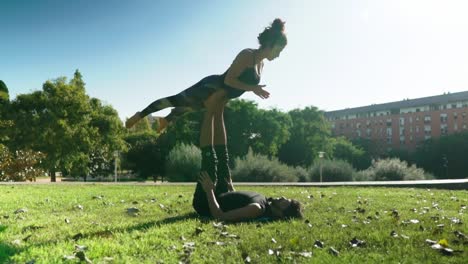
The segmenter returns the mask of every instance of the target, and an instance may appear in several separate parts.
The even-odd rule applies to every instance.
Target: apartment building
[[[462,92],[448,93],[441,95],[427,97],[373,105],[325,112],[325,117],[330,121],[333,135],[338,136],[343,136],[351,140],[361,138],[372,140],[378,150],[382,152],[397,149],[414,150],[420,142],[430,138],[436,138],[441,136],[468,130],[468,91]]]

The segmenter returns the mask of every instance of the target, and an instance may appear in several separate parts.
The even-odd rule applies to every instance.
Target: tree
[[[2,104],[9,101],[9,91],[5,83],[1,80],[0,81],[0,104]]]
[[[306,167],[312,164],[313,160],[318,157],[318,152],[322,151],[330,155],[332,151],[331,145],[329,139],[331,132],[329,124],[324,117],[322,111],[320,111],[315,107],[311,106],[303,109],[295,109],[289,112],[292,120],[292,126],[290,130],[291,135],[288,141],[282,145],[279,151],[279,159],[289,165]]]
[[[14,121],[16,127],[8,132],[14,140],[13,144],[19,148],[36,150],[46,154],[47,156],[42,165],[50,174],[52,182],[56,181],[55,177],[56,171],[71,172],[85,176],[91,172],[92,154],[97,150],[105,148],[110,152],[116,149],[121,149],[124,145],[119,143],[118,134],[119,125],[116,120],[117,116],[115,111],[111,111],[109,107],[102,107],[97,99],[91,100],[85,91],[85,84],[78,69],[69,83],[64,77],[45,82],[41,91],[20,95],[11,103],[9,114],[10,119]]]
[[[129,169],[137,173],[141,179],[145,179],[152,175],[156,180],[156,175],[161,175],[164,168],[164,160],[167,155],[164,155],[164,150],[157,145],[158,136],[155,132],[151,132],[132,133],[125,136],[125,140],[129,146],[127,151],[124,155],[124,162],[122,167]]]
[[[291,119],[288,114],[282,112],[276,109],[266,110],[258,109],[256,102],[241,100],[234,100],[229,102],[225,110],[225,122],[228,135],[228,144],[231,155],[235,157],[241,157],[246,155],[250,147],[256,153],[266,155],[271,157],[277,155],[281,145],[287,141],[290,135]]]
[[[332,146],[332,155],[335,160],[343,160],[349,162],[354,168],[359,170],[368,168],[370,166],[371,162],[370,158],[366,154],[364,150],[357,146],[353,145],[350,141],[343,137],[339,137],[335,138],[330,139]]]
[[[468,153],[468,132],[459,133],[445,136],[435,139],[430,139],[425,141],[419,146],[417,148],[414,154],[414,159],[419,166],[432,173],[438,178],[446,179],[449,178],[455,178],[459,179],[468,177],[467,170],[468,172],[468,165],[466,157],[466,153]]]

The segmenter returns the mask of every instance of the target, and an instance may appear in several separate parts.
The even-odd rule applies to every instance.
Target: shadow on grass
[[[8,263],[10,262],[10,258],[20,252],[20,250],[2,242],[0,242],[0,263]]]
[[[78,238],[86,238],[101,237],[110,236],[114,233],[125,232],[139,231],[151,228],[175,223],[192,219],[199,219],[204,220],[204,218],[200,218],[198,214],[193,212],[181,215],[170,217],[164,219],[142,223],[132,226],[124,228],[120,228],[110,229],[104,231],[100,231],[86,234],[84,234]],[[75,238],[70,238],[73,239]]]

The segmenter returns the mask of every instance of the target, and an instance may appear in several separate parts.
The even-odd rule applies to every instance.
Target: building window
[[[357,137],[360,138],[361,136],[361,131],[360,130],[356,130]]]
[[[392,119],[387,119],[386,122],[387,126],[391,126],[392,124]]]
[[[424,118],[424,122],[427,123],[431,122],[431,116],[425,116]]]
[[[458,124],[456,123],[454,123],[454,130],[457,131],[458,129]]]
[[[419,121],[419,116],[417,116],[416,119],[416,121]]]
[[[373,131],[369,128],[367,128],[366,133],[367,137],[371,138],[369,137],[371,137],[371,132]]]
[[[400,126],[404,126],[404,121],[405,121],[404,117],[400,117]]]
[[[424,128],[424,134],[426,135],[430,135],[431,133],[431,126],[429,125],[425,125]]]
[[[447,126],[447,124],[441,124],[440,127],[441,131],[441,135],[447,135],[448,131]]]
[[[410,115],[409,119],[409,123],[412,123],[413,121],[413,119]]]
[[[454,112],[453,115],[454,120],[457,120],[458,116],[457,112]]]
[[[416,108],[416,112],[420,112],[420,109],[418,108]]]
[[[462,114],[462,118],[465,119],[466,115],[466,113],[464,111]]]
[[[447,121],[447,114],[446,113],[442,113],[441,115],[440,113],[440,119],[441,123],[446,123]]]
[[[416,133],[419,133],[419,126],[416,126]]]
[[[425,135],[424,139],[425,137],[425,140],[432,138],[431,137],[430,135]]]
[[[405,134],[405,129],[401,127],[400,128],[399,130],[400,136]]]
[[[452,109],[457,108],[457,105],[455,104],[451,104],[451,108],[454,108]]]
[[[386,132],[387,136],[390,136],[391,138],[392,134],[392,129],[391,128],[387,128]]]
[[[387,144],[391,144],[392,142],[392,138],[391,137],[387,137]]]
[[[358,122],[356,125],[356,129],[357,127],[359,129],[361,126],[360,122],[359,124]]]
[[[467,125],[465,123],[463,126],[464,131],[465,130],[467,129]]]

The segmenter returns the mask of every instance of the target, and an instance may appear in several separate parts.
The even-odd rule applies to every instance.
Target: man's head
[[[282,219],[297,218],[301,218],[303,217],[302,212],[302,206],[299,201],[292,199],[286,199],[285,197],[282,197],[278,198],[269,198],[268,200],[270,207],[272,216],[275,218]]]

